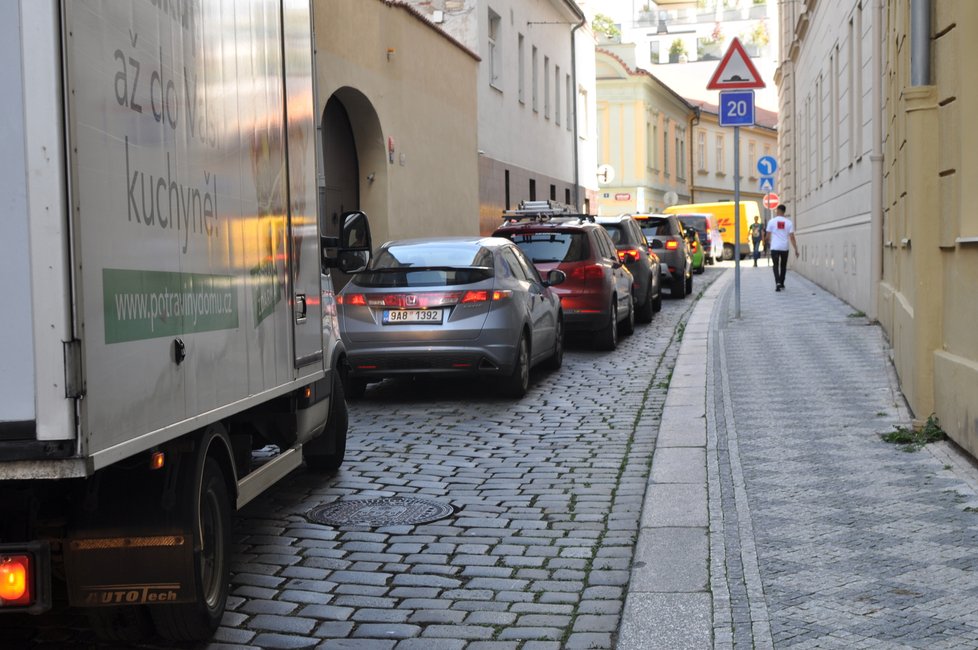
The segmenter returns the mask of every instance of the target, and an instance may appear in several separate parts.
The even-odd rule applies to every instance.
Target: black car
[[[615,217],[597,217],[596,221],[606,229],[616,247],[619,258],[633,275],[632,293],[636,311],[636,319],[641,322],[651,322],[653,315],[661,309],[660,259],[653,250],[637,222],[632,218],[624,215]]]

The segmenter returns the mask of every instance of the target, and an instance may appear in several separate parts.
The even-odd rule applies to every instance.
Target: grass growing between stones
[[[918,429],[897,427],[895,431],[880,435],[885,442],[901,445],[904,452],[912,452],[920,450],[926,444],[946,439],[946,434],[940,426],[938,418],[934,415],[930,415],[923,426]]]

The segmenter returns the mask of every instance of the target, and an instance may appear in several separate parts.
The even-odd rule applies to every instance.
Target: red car
[[[565,272],[566,280],[552,289],[561,297],[566,331],[595,332],[598,346],[609,351],[617,346],[619,334],[629,335],[634,331],[635,313],[632,291],[633,276],[620,259],[615,246],[606,230],[595,222],[594,217],[574,213],[564,206],[550,201],[524,201],[518,209],[504,212],[505,222],[492,235],[510,239],[527,255],[544,278],[553,269]]]

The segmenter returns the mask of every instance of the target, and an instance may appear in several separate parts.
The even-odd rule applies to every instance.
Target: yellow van
[[[664,212],[668,214],[706,213],[714,215],[723,241],[723,260],[734,260],[735,240],[734,201],[719,202],[676,205],[665,208]],[[740,255],[742,259],[749,256],[751,252],[749,225],[753,223],[755,217],[760,217],[758,205],[754,200],[740,201]]]

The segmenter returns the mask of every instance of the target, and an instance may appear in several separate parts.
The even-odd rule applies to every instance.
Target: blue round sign
[[[773,156],[765,155],[760,158],[757,163],[757,168],[761,176],[772,176],[776,171],[778,167],[777,161]]]

